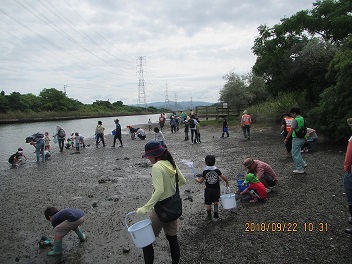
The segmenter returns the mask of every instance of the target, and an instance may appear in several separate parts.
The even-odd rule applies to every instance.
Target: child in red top
[[[266,198],[267,192],[265,187],[261,181],[252,173],[248,173],[246,176],[245,180],[243,183],[243,185],[249,183],[249,185],[245,190],[240,193],[241,195],[245,194],[249,192],[251,196],[252,200],[250,200],[251,203],[255,203],[259,200],[262,200]]]

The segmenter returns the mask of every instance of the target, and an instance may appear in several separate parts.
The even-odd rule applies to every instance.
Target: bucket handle
[[[225,190],[225,194],[230,194],[231,192],[230,187],[226,187]]]
[[[136,214],[136,211],[132,211],[128,213],[127,213],[125,217],[125,221],[124,222],[127,229],[128,229],[127,220],[128,216],[132,214]]]

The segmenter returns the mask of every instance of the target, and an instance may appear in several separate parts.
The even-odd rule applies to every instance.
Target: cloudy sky
[[[78,100],[83,103],[89,104],[97,100],[121,101],[125,104],[147,103],[159,101],[164,102],[166,97],[171,101],[197,101],[218,102],[220,88],[224,85],[223,76],[231,71],[241,74],[249,73],[255,61],[251,48],[258,33],[257,29],[262,23],[271,26],[280,22],[280,18],[289,17],[301,10],[312,9],[313,0],[147,0],[3,0],[0,9],[0,89],[9,94],[15,91],[22,94],[31,93],[37,95],[45,88],[65,89],[68,97]],[[144,80],[144,92],[140,84],[139,79]]]

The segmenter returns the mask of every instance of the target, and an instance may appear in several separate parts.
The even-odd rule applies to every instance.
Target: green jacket
[[[144,214],[150,211],[158,201],[161,201],[175,194],[176,190],[176,182],[175,175],[177,170],[178,176],[179,186],[183,185],[186,181],[182,173],[176,165],[176,170],[175,170],[169,161],[165,160],[161,160],[153,165],[152,170],[152,182],[154,187],[154,191],[150,199],[144,206],[137,209],[137,214]]]

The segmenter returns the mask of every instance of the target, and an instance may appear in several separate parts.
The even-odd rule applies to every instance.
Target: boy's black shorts
[[[207,188],[206,187],[204,191],[205,203],[207,205],[211,205],[215,202],[218,202],[220,197],[220,189]]]

